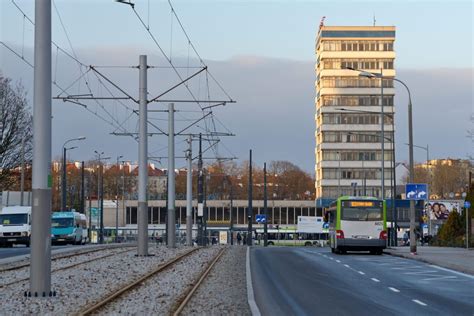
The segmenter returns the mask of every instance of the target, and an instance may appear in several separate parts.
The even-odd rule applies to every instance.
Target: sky
[[[465,136],[474,125],[469,119],[474,112],[473,91],[473,1],[210,1],[175,1],[171,2],[198,53],[209,67],[210,71],[236,103],[214,109],[219,130],[231,130],[236,137],[226,137],[219,146],[221,156],[236,156],[240,161],[248,159],[248,149],[253,149],[254,160],[259,165],[272,160],[289,160],[310,173],[314,173],[314,98],[315,62],[314,47],[317,28],[324,15],[326,25],[373,25],[391,25],[396,25],[396,63],[397,77],[406,82],[412,91],[414,111],[414,143],[424,146],[429,145],[431,158],[455,157],[464,159],[473,154],[473,142]],[[92,1],[55,0],[53,10],[53,41],[72,54],[71,46],[80,61],[87,65],[136,65],[140,54],[147,54],[150,65],[166,65],[165,60],[130,7],[110,0]],[[138,149],[135,142],[129,138],[109,135],[115,129],[81,107],[58,101],[53,101],[53,157],[57,157],[65,140],[80,135],[88,137],[70,155],[70,159],[91,159],[95,150],[100,149],[112,157],[123,154],[127,159],[136,160]],[[135,9],[175,65],[198,65],[197,56],[191,49],[176,20],[172,18],[167,1],[136,1]],[[1,0],[0,5],[0,39],[28,60],[32,60],[33,29],[16,7],[15,3],[30,17],[34,16],[33,1],[19,0],[12,1]],[[22,60],[0,44],[0,69],[4,75],[23,83],[31,101],[33,71]],[[396,109],[396,123],[397,161],[407,161],[407,136],[406,91],[397,86]],[[53,48],[53,78],[64,87],[80,76],[76,63]],[[135,96],[138,90],[136,69],[105,69],[100,70]],[[149,69],[150,95],[156,95],[179,80],[170,70]],[[196,106],[179,104],[176,125],[185,127],[190,119],[197,118]],[[150,138],[150,155],[166,156],[166,140],[163,135]],[[189,87],[197,95],[205,95],[203,83],[206,78],[200,75]],[[106,107],[113,117],[123,118],[126,114],[119,105],[110,102]],[[167,128],[165,117],[159,114],[150,114],[159,126]],[[210,90],[216,99],[226,97],[214,83]],[[427,156],[423,150],[416,150],[414,159],[421,161]],[[125,123],[127,130],[136,130],[136,121],[130,120]],[[91,104],[90,110],[106,115],[99,106]],[[177,152],[184,150],[184,139],[178,139]],[[85,92],[83,85],[71,88],[78,92]],[[182,88],[173,97],[187,96]],[[188,70],[181,70],[182,75],[189,74]],[[182,160],[176,167],[185,166]]]

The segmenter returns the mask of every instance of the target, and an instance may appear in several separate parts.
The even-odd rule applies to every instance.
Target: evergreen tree
[[[438,244],[442,246],[462,246],[464,237],[465,229],[464,231],[462,216],[456,211],[451,211],[446,221],[439,230],[437,238],[438,240]]]

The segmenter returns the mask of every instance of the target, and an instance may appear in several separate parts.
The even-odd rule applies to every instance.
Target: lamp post
[[[392,164],[391,181],[392,189],[391,187],[392,195],[392,208],[391,206],[392,212],[392,221],[391,225],[394,233],[392,242],[396,247],[397,243],[397,227],[398,227],[395,204],[395,194],[396,190],[395,175],[395,135],[393,133],[392,138],[384,136],[383,138],[393,144]],[[348,135],[367,135],[371,136],[371,134],[357,133],[349,132]],[[365,177],[364,161],[362,159],[362,169],[364,169],[364,181],[368,181]],[[365,194],[365,183],[364,185],[364,196]],[[389,115],[388,113],[384,115]],[[364,157],[365,160],[365,154]]]
[[[396,78],[389,78],[392,80],[398,82],[403,85],[406,89],[408,94],[408,118],[409,140],[408,144],[409,148],[409,160],[410,168],[409,166],[410,174],[409,179],[412,184],[414,181],[414,172],[413,141],[413,134],[412,111],[412,106],[411,93],[407,85],[402,81]],[[410,200],[410,252],[415,255],[417,247],[416,245],[415,228],[415,204],[414,200]],[[357,69],[351,68],[346,68],[351,70],[358,71],[360,76],[372,78],[379,78],[383,81],[383,77],[382,73],[374,73],[363,71]]]
[[[115,242],[118,243],[118,208],[119,188],[119,164],[119,159],[124,157],[121,155],[116,157],[116,163],[117,172],[116,179],[116,204],[115,225]]]
[[[102,157],[100,156],[104,154],[104,152],[99,152],[95,150],[94,152],[97,154],[98,158],[99,165],[98,180],[98,206],[100,209],[99,215],[100,219],[99,239],[99,243],[102,244],[103,242],[104,225],[103,218],[103,169],[102,162],[100,161],[110,159],[110,157]],[[99,197],[100,199],[100,205],[99,202]]]
[[[67,143],[74,141],[84,140],[87,138],[83,136],[78,137],[74,138],[65,141],[62,147],[63,149],[63,159],[62,182],[62,188],[61,186],[62,192],[62,197],[61,210],[64,211],[66,210],[66,200],[67,196],[66,189],[66,154],[67,150],[71,150],[77,148],[77,146],[72,147],[68,148],[65,147]]]
[[[426,147],[425,147],[413,144],[413,148],[414,147],[425,150],[426,152],[426,166],[428,174],[428,181],[429,183],[431,179],[431,172],[429,166],[430,165],[429,160],[430,162],[429,155],[429,147],[428,143]],[[432,234],[432,227],[431,218],[431,214],[428,214],[429,218],[429,234]],[[427,204],[429,207],[429,192],[427,195]],[[405,143],[405,145],[410,145],[406,143]],[[428,188],[428,193],[429,191],[429,186]]]
[[[392,199],[391,197],[392,209],[392,228],[394,228],[395,235],[394,236],[395,241],[394,243],[396,246],[397,236],[397,217],[395,204],[396,188],[395,158],[395,144],[394,121],[394,113],[384,113],[384,117],[388,117],[391,118],[392,126],[392,138],[390,139],[384,136],[381,138],[384,140],[389,140],[392,145],[392,153],[391,184],[391,193]],[[337,110],[348,112],[360,113],[375,114],[380,114],[380,112],[372,111],[359,110],[343,108],[337,108]],[[364,182],[366,181],[365,177],[364,160],[362,162],[362,167],[364,170]],[[382,157],[383,161],[385,158],[383,152]],[[364,183],[364,196],[365,194],[365,182]],[[363,158],[365,159],[366,156],[364,152]]]

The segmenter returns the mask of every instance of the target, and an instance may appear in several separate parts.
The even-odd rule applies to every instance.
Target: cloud
[[[210,70],[237,103],[213,109],[219,121],[238,136],[224,138],[220,149],[223,156],[235,155],[241,160],[248,160],[248,150],[252,148],[255,162],[261,165],[272,160],[289,160],[309,172],[314,173],[315,121],[314,61],[302,61],[254,56],[237,56],[225,61],[207,61]],[[431,158],[458,157],[463,158],[472,153],[472,141],[466,137],[466,131],[472,127],[469,117],[473,111],[473,68],[463,69],[397,69],[398,78],[405,81],[411,90],[413,99],[414,142],[423,146],[429,144]],[[65,139],[85,134],[89,139],[80,145],[81,149],[71,153],[72,159],[90,159],[94,149],[100,149],[112,156],[125,155],[127,159],[136,160],[138,151],[136,143],[130,138],[111,136],[113,128],[81,107],[55,101],[53,109],[53,155],[59,155],[61,146]],[[87,64],[126,65],[138,65],[139,48],[129,47],[93,48],[77,52],[82,60],[87,60]],[[401,86],[397,86],[396,107],[396,125],[397,161],[404,161],[408,159],[407,140],[407,102],[406,93]],[[1,68],[4,74],[16,80],[22,80],[31,98],[33,94],[32,84],[33,72],[16,57],[3,49]],[[150,87],[152,97],[180,80],[170,69],[150,69],[149,73]],[[135,97],[138,93],[138,74],[136,69],[102,69]],[[57,76],[64,84],[72,82],[79,74],[77,66],[70,62],[60,68]],[[150,151],[155,155],[166,155],[166,140],[163,135],[151,139]],[[122,106],[111,102],[106,107],[111,116],[123,117]],[[190,88],[196,96],[206,96],[202,80],[200,86],[197,81],[190,82]],[[151,65],[165,65],[164,60],[155,55],[150,55],[148,59]],[[109,115],[99,105],[91,105],[90,109],[109,119]],[[189,93],[183,88],[168,97],[189,97]],[[176,116],[189,118],[196,114],[186,113],[185,105],[177,104],[183,112]],[[136,119],[125,123],[126,129],[137,130]],[[214,84],[212,89],[218,99],[226,97]],[[425,152],[416,151],[415,159],[421,161],[425,159]],[[186,58],[174,58],[176,64],[187,64]],[[177,144],[176,153],[183,152],[185,143]],[[166,129],[166,121],[157,119],[156,124]],[[216,122],[218,130],[226,131],[223,126]],[[193,72],[180,71],[183,77]],[[80,89],[75,86],[76,91],[85,91],[84,84]],[[154,108],[164,106],[157,103]],[[191,60],[192,64],[197,65],[197,61]],[[197,106],[187,105],[195,110]],[[136,109],[136,104],[128,104]],[[178,167],[185,164],[177,162]]]

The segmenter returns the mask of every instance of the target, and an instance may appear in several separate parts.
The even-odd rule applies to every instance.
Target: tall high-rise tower
[[[395,55],[394,49],[395,27],[391,26],[320,26],[316,42],[316,115],[315,150],[316,196],[318,205],[324,205],[341,195],[371,196],[382,197],[382,177],[384,184],[385,198],[390,197],[391,188],[394,123],[394,99],[395,91],[392,79],[395,75],[394,63]],[[384,173],[382,176],[382,147],[384,152]],[[374,72],[375,76],[367,77]],[[382,126],[384,131],[382,136]]]

